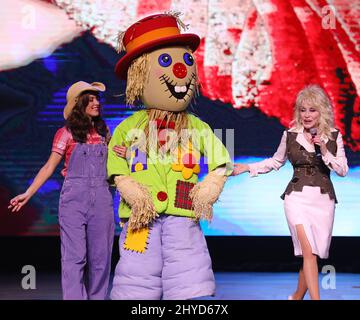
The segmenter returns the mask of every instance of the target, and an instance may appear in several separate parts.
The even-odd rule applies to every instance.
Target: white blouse
[[[287,131],[284,131],[280,144],[278,148],[273,157],[254,163],[249,164],[250,172],[250,176],[254,177],[260,174],[269,172],[273,170],[279,170],[285,163],[287,159],[286,152],[286,147]],[[337,152],[335,156],[328,151],[322,157],[322,159],[329,169],[336,172],[340,176],[344,176],[347,174],[348,170],[347,158],[346,157],[341,133],[339,132],[336,140],[337,146]],[[314,144],[309,143],[305,137],[303,128],[297,130],[293,128],[288,131],[298,133],[296,139],[297,142],[301,145],[309,152],[315,152]],[[327,143],[328,139],[326,136],[322,136],[323,141]],[[331,130],[335,132],[335,129]]]

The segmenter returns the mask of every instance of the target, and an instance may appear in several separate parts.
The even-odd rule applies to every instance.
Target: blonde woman
[[[285,212],[293,243],[295,256],[303,257],[303,265],[299,272],[298,285],[296,291],[288,298],[292,300],[302,300],[308,289],[311,300],[320,300],[318,281],[318,271],[317,256],[325,260],[328,256],[333,226],[335,205],[337,201],[335,193],[330,177],[330,171],[334,171],[340,176],[344,176],[349,172],[341,133],[334,126],[334,120],[332,108],[329,98],[322,88],[316,85],[309,85],[299,92],[296,100],[294,114],[294,125],[291,129],[284,131],[280,144],[276,152],[272,157],[256,163],[248,164],[235,164],[233,175],[249,172],[251,176],[267,173],[273,170],[279,170],[285,163],[288,158],[294,169],[294,174],[285,191],[281,197],[284,201]]]

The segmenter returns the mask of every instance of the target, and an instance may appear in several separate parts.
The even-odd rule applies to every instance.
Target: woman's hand
[[[323,156],[324,155],[325,155],[327,151],[326,145],[324,141],[320,138],[320,135],[316,135],[316,136],[312,138],[312,143],[313,143],[320,146],[320,150]]]
[[[127,150],[126,146],[123,143],[120,147],[120,145],[115,145],[112,150],[113,150],[118,157],[126,158],[126,154]]]
[[[10,204],[7,208],[13,212],[17,212],[28,202],[31,197],[31,195],[27,192],[24,193],[19,195],[18,195],[10,200]]]
[[[250,170],[249,165],[246,164],[236,163],[235,162],[233,171],[231,175],[234,176],[241,174],[245,172],[249,172]]]
[[[8,207],[12,212],[18,212],[29,200],[37,191],[48,179],[52,175],[55,170],[57,166],[61,161],[62,157],[59,153],[52,151],[48,160],[44,166],[40,169],[34,180],[25,193],[19,195],[10,200],[10,203]]]

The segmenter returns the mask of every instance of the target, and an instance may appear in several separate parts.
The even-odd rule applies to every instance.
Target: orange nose
[[[173,72],[176,77],[181,79],[186,77],[187,73],[187,71],[186,66],[182,63],[175,63],[173,67]]]

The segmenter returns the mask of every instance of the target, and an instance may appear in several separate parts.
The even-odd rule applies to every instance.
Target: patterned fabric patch
[[[192,201],[189,196],[190,192],[194,186],[196,184],[179,180],[177,181],[176,190],[175,207],[190,210],[192,210]]]

